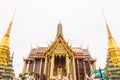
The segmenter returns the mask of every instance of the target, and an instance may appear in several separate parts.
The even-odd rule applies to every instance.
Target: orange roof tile
[[[38,52],[43,53],[49,48],[45,47],[39,47],[38,50]]]
[[[77,53],[83,53],[82,49],[80,48],[72,48],[73,51]]]
[[[83,49],[84,56],[85,55],[89,55],[88,50],[87,49]]]
[[[89,55],[88,50],[86,49],[82,49],[78,47],[73,47],[72,50],[77,53],[79,54],[79,52],[81,56],[83,52],[84,55]],[[47,51],[48,47],[39,47],[37,52],[40,53],[45,53],[43,52]],[[37,49],[38,48],[34,48],[33,50],[32,48],[31,54],[35,54]]]

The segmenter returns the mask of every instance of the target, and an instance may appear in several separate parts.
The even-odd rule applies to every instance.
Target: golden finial
[[[12,24],[16,11],[17,8],[16,7],[11,20],[7,31],[5,35],[5,37],[9,37],[10,32],[12,25]]]
[[[107,22],[107,21],[104,14],[103,10],[102,10],[105,22],[108,34],[108,48],[117,48],[118,46],[114,38],[113,38],[108,25]]]
[[[63,35],[62,32],[62,25],[60,21],[59,22],[57,30],[57,35]]]
[[[104,14],[104,11],[102,10],[105,22],[108,34],[108,39],[112,39],[113,38],[108,25],[106,18]]]
[[[50,46],[48,42],[47,40],[48,48],[50,48]]]
[[[89,45],[87,45],[87,50],[89,50]]]

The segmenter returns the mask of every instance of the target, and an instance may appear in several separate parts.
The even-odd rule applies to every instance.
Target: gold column
[[[40,63],[39,75],[41,75],[41,71],[42,65],[42,60],[41,58]]]
[[[73,67],[74,71],[73,69],[74,73],[74,80],[76,80],[76,72],[75,63],[75,59],[73,55]]]
[[[94,61],[93,63],[93,69],[95,70],[96,69],[96,65]]]
[[[87,80],[86,68],[85,61],[83,61],[84,71],[84,79]]]
[[[79,63],[79,59],[77,59],[77,67],[78,75],[78,79],[80,80],[80,68],[79,65],[80,67]]]
[[[46,75],[47,63],[47,55],[45,56],[45,60],[44,71],[44,75]]]
[[[93,70],[97,69],[96,68],[96,65],[94,61],[92,65]]]
[[[50,57],[48,60],[48,68],[47,73],[48,71],[47,78],[49,80],[50,80]]]
[[[23,73],[26,73],[26,69],[27,65],[26,61],[24,61]]]
[[[28,62],[26,72],[27,74],[29,72],[30,62],[29,60]]]
[[[70,72],[72,76],[74,76],[74,72],[73,69],[74,71],[73,67],[69,67]],[[72,56],[69,60],[69,66],[73,66]]]
[[[66,63],[67,75],[70,73],[69,64],[69,57],[67,53],[66,58]]]
[[[52,55],[51,64],[51,70],[50,74],[50,78],[51,80],[53,76],[54,64],[54,54]]]

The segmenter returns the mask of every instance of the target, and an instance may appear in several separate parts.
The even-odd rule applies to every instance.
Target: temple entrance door
[[[63,72],[63,68],[62,67],[58,67],[57,70],[57,75],[63,75],[62,70]]]
[[[60,56],[56,56],[55,59],[55,76],[61,76],[62,77],[66,75],[65,64],[66,60],[65,62],[65,57],[61,56],[60,58]]]

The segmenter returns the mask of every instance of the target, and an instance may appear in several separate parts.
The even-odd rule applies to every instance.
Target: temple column
[[[48,58],[48,67],[49,65],[47,72],[48,73],[47,76],[48,80],[50,79],[50,58]]]
[[[95,62],[93,62],[92,67],[93,71],[94,70],[96,69],[96,65]]]
[[[66,64],[67,76],[70,72],[69,65],[69,57],[67,53],[66,58]]]
[[[42,60],[41,58],[40,63],[39,75],[41,75],[41,71],[42,65]]]
[[[28,62],[26,72],[27,74],[29,72],[30,62],[29,60]]]
[[[33,71],[34,73],[35,71],[36,65],[36,61],[34,59]]]
[[[92,71],[91,62],[89,61],[88,60],[89,66],[90,70],[89,68],[90,72],[90,76],[92,76]]]
[[[33,69],[33,73],[34,71],[33,77],[35,77],[35,73],[36,65],[36,61],[34,59]]]
[[[75,60],[74,55],[72,61],[73,59],[73,66],[74,76],[73,80],[76,80],[76,73],[75,64]]]
[[[26,61],[24,61],[23,73],[26,73],[26,69],[27,65]]]
[[[45,60],[44,71],[44,75],[46,75],[47,65],[47,55],[45,56]]]
[[[74,76],[73,72],[74,73],[73,69],[74,71],[73,67],[70,67],[71,66],[73,66],[72,56],[69,60],[69,69],[71,74],[73,75],[71,76]]]
[[[86,68],[85,61],[83,60],[84,72],[84,80],[87,80]]]
[[[54,55],[52,55],[51,64],[51,70],[50,74],[50,78],[51,80],[53,76],[54,64]]]
[[[78,76],[78,80],[80,80],[80,68],[78,67],[80,67],[79,63],[79,59],[77,59],[77,66]]]

